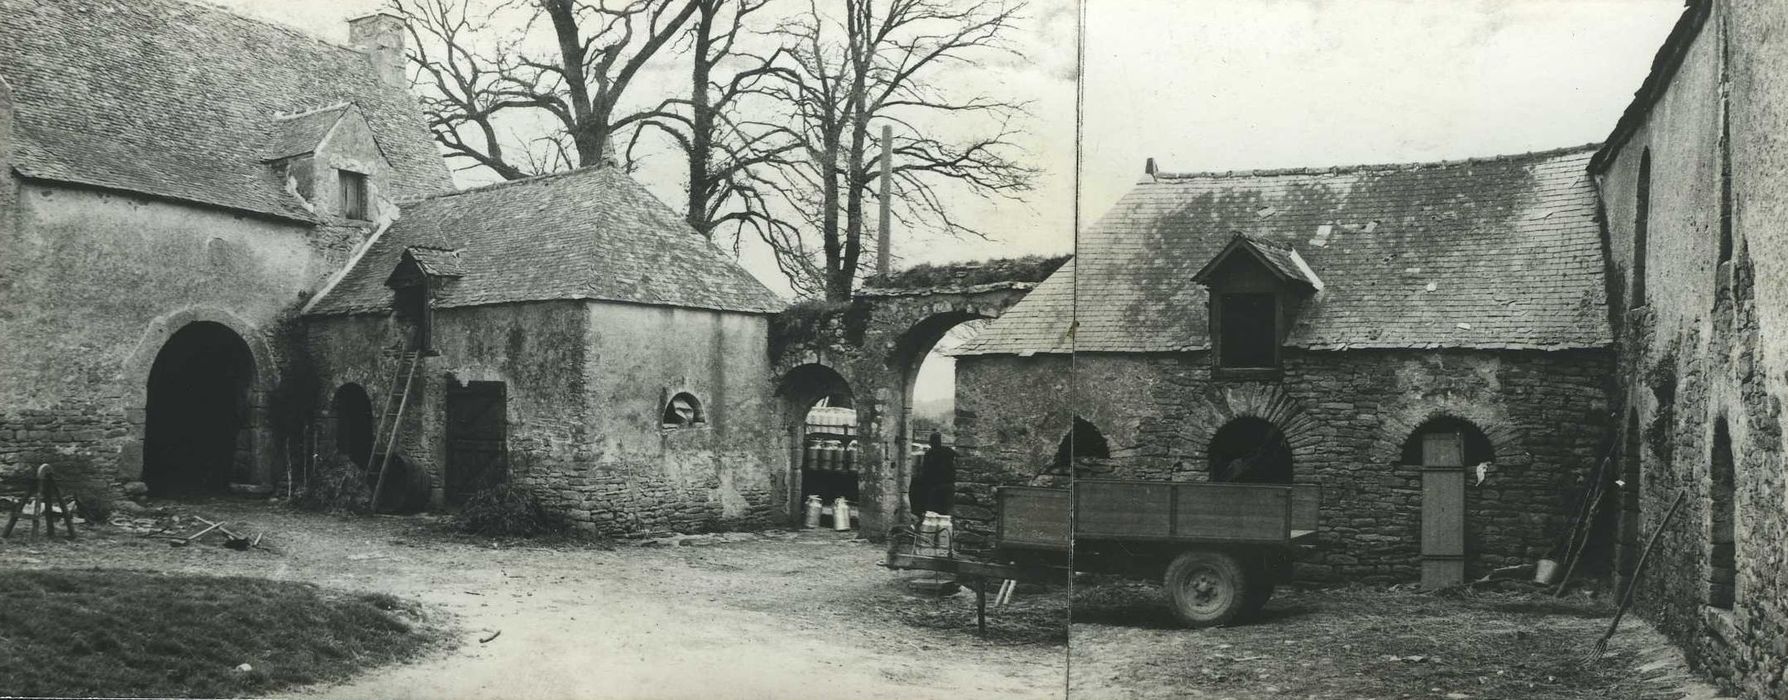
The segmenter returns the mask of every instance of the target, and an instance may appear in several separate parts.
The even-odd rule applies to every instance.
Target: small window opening
[[[1225,368],[1273,368],[1278,366],[1277,304],[1275,295],[1266,293],[1220,294],[1217,312],[1221,315],[1218,321],[1219,366]]]
[[[346,218],[356,220],[368,220],[368,184],[366,175],[346,170],[338,170],[339,178],[341,215]]]
[[[705,423],[705,417],[699,400],[689,393],[685,392],[676,394],[666,405],[661,420],[663,426],[667,428],[685,428]]]
[[[1109,447],[1105,438],[1093,424],[1077,416],[1073,420],[1072,430],[1060,441],[1053,463],[1054,470],[1058,473],[1067,473],[1079,459],[1110,459]]]
[[[1636,195],[1631,292],[1630,307],[1635,308],[1645,306],[1647,302],[1646,274],[1648,247],[1648,225],[1651,189],[1651,156],[1648,149],[1642,154]]]
[[[425,354],[432,353],[432,306],[429,300],[429,292],[425,280],[395,289],[395,307],[400,321],[410,324],[412,331],[411,349]]]
[[[1732,186],[1730,146],[1731,142],[1729,113],[1723,108],[1721,143],[1722,152],[1721,165],[1721,201],[1720,226],[1718,244],[1718,263],[1725,263],[1732,259],[1734,245],[1733,240],[1733,213],[1734,206]]]
[[[1733,452],[1726,422],[1722,420],[1716,423],[1711,458],[1711,506],[1707,602],[1711,606],[1730,610],[1734,605],[1737,536],[1735,505],[1735,478]]]
[[[1293,466],[1291,449],[1282,431],[1269,421],[1254,417],[1241,417],[1226,423],[1212,438],[1208,453],[1211,482],[1219,482],[1288,484],[1293,482]]]

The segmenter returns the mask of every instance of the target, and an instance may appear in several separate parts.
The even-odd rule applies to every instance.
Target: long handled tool
[[[1636,589],[1648,558],[1662,531],[1666,529],[1680,506],[1687,492],[1680,490],[1663,519],[1652,533],[1636,564],[1620,605],[1606,632],[1596,643],[1593,650],[1584,663],[1590,663],[1597,659],[1605,652],[1609,641],[1615,633],[1622,618],[1630,606]]]

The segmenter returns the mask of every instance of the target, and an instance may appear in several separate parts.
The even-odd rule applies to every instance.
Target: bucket
[[[1549,558],[1542,558],[1537,563],[1534,578],[1534,582],[1541,584],[1551,584],[1557,573],[1558,562]]]

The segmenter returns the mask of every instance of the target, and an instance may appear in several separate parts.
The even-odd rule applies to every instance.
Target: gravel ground
[[[1696,699],[1717,697],[1710,688],[1690,678],[1682,660],[1659,635],[1631,616],[1626,617],[1607,654],[1592,663],[1583,662],[1607,626],[1614,609],[1604,600],[1572,595],[1561,600],[1518,583],[1498,591],[1428,594],[1406,589],[1358,588],[1284,592],[1272,599],[1259,621],[1227,628],[1188,630],[1175,626],[1160,587],[1139,582],[1118,581],[1075,587],[1070,662],[1070,692],[1073,698],[1289,698],[1334,699],[1395,698]]]
[[[0,567],[98,567],[302,580],[345,589],[385,592],[423,601],[460,631],[456,648],[410,664],[373,670],[343,685],[298,689],[303,696],[365,698],[546,697],[561,698],[776,698],[808,695],[859,698],[1061,697],[1065,678],[1065,592],[1029,592],[993,616],[986,640],[972,630],[973,595],[931,598],[907,593],[907,573],[880,569],[881,549],[844,533],[788,531],[665,539],[648,544],[584,542],[497,542],[454,536],[436,518],[319,515],[242,501],[220,500],[181,504],[178,510],[228,520],[230,529],[249,535],[265,531],[264,548],[241,552],[222,548],[216,534],[185,548],[121,527],[88,527],[77,542],[26,537],[0,541]]]

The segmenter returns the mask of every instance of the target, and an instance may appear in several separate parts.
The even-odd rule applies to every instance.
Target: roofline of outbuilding
[[[561,179],[609,168],[619,169],[619,165],[606,163],[575,168],[563,171],[542,174],[511,180],[502,180],[490,183],[402,200],[395,202],[400,207],[414,204],[500,189],[512,186]]]
[[[1565,155],[1594,151],[1603,147],[1598,142],[1580,145],[1520,153],[1435,161],[1403,162],[1307,167],[1218,171],[1173,172],[1158,172],[1153,175],[1154,181],[1163,181],[1187,179],[1207,179],[1301,175],[1343,174],[1357,172],[1400,171],[1529,160],[1537,160]]]
[[[1652,67],[1610,134],[1589,162],[1590,172],[1599,174],[1605,170],[1615,153],[1627,142],[1646,120],[1686,58],[1690,47],[1711,16],[1714,2],[1710,0],[1685,0],[1685,9],[1653,59]]]
[[[84,181],[66,177],[48,176],[31,172],[15,165],[10,169],[22,179],[43,183],[51,183],[83,189],[132,195],[154,200],[187,205],[194,205],[211,209],[287,223],[294,223],[313,226],[319,223],[316,219],[225,204],[217,202]]]
[[[435,310],[467,309],[523,304],[563,302],[580,303],[603,303],[652,308],[672,308],[758,316],[773,316],[780,313],[785,309],[756,310],[670,303],[657,303],[615,299],[593,296],[561,296],[534,298],[510,299],[497,301],[462,304],[445,303],[433,306]],[[349,309],[301,310],[300,315],[307,318],[342,317],[390,315],[391,309],[372,309],[353,308]]]

